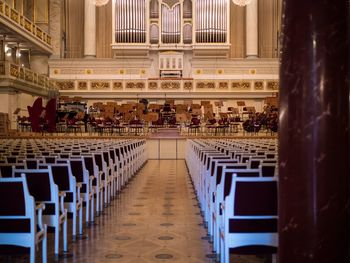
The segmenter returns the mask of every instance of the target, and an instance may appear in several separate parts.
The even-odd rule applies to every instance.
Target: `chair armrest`
[[[42,219],[43,210],[45,209],[45,204],[43,203],[38,203],[35,208],[37,212],[37,223],[41,231],[42,230],[44,229],[44,227]]]
[[[61,191],[59,191],[60,205],[61,211],[64,215],[65,211],[64,204],[64,199],[66,195],[66,193]]]
[[[82,183],[76,183],[77,193],[77,200],[80,201],[80,197],[81,193]]]

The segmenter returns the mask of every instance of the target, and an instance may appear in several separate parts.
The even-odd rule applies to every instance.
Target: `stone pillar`
[[[85,0],[84,5],[84,57],[87,58],[92,58],[96,57],[96,7],[91,0]]]
[[[50,26],[50,33],[53,52],[53,53],[50,58],[60,58],[61,56],[62,44],[62,31],[61,18],[63,10],[62,9],[62,0],[50,0],[49,8],[50,14],[49,18]]]
[[[349,0],[330,1],[284,0],[282,55],[280,73],[280,89],[279,174],[279,263],[296,263],[350,262],[350,198],[349,119],[349,24]]]
[[[258,0],[252,0],[251,3],[246,6],[246,57],[249,58],[257,58],[258,56]]]

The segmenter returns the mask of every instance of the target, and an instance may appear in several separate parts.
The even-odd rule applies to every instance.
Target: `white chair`
[[[45,208],[45,204],[38,204],[36,207],[34,199],[29,193],[26,180],[24,176],[16,178],[0,178],[0,245],[12,245],[30,248],[30,263],[34,263],[36,256],[36,248],[41,241],[42,245],[42,262],[47,263],[47,226],[43,224],[42,213]]]

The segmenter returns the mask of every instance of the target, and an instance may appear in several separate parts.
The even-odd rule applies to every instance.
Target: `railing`
[[[35,87],[39,88],[44,91],[55,90],[56,90],[56,83],[48,77],[44,75],[39,74],[29,69],[10,62],[8,61],[3,61],[5,62],[0,62],[0,78],[16,79],[19,80],[23,81],[27,84],[37,86]]]
[[[18,13],[18,11],[12,8],[2,0],[0,0],[0,16],[7,18],[10,21],[23,29],[28,33],[34,37],[47,45],[51,48],[51,36],[43,31],[41,28],[37,26],[31,21],[24,16]]]

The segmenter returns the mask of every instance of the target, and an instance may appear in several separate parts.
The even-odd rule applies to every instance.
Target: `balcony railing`
[[[31,21],[24,16],[20,14],[19,13],[18,11],[12,8],[2,0],[0,0],[0,15],[24,30],[26,32],[35,38],[40,41],[52,48],[51,43],[51,36],[45,32],[44,31],[44,30],[37,26]]]
[[[2,61],[4,62],[0,62],[0,79],[8,79],[17,80],[25,84],[34,88],[40,93],[46,93],[52,90],[57,90],[55,81],[52,80],[48,77],[44,75],[39,74],[29,69],[7,61]]]

